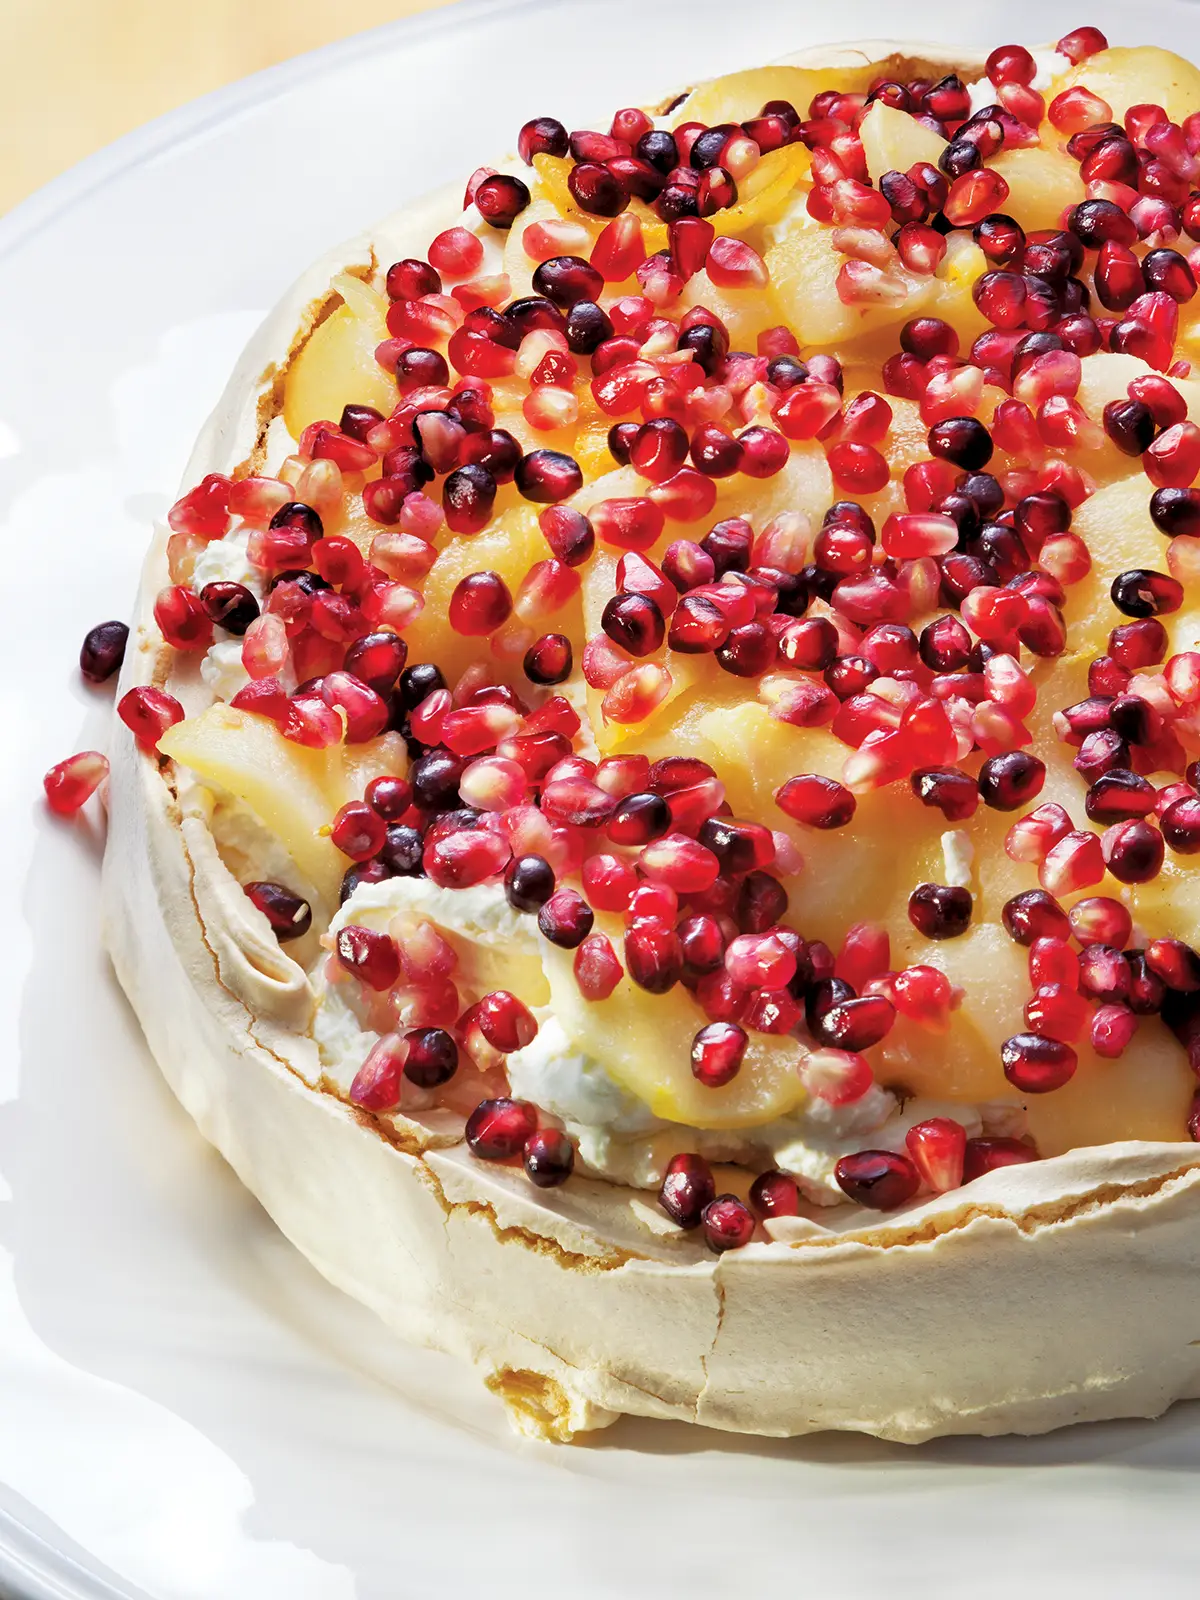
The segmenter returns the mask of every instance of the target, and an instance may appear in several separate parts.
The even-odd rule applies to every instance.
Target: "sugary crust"
[[[791,1238],[713,1258],[688,1238],[649,1226],[633,1193],[584,1180],[536,1197],[521,1175],[480,1166],[442,1131],[384,1127],[320,1089],[303,1018],[310,998],[302,969],[275,949],[213,849],[203,818],[181,806],[172,765],[142,754],[118,724],[112,758],[110,836],[105,861],[105,941],[154,1054],[181,1103],[283,1230],[329,1280],[371,1307],[404,1337],[467,1357],[527,1431],[561,1440],[627,1413],[696,1421],[734,1431],[783,1436],[836,1427],[908,1442],[951,1433],[1042,1432],[1073,1421],[1158,1414],[1175,1399],[1200,1395],[1195,1283],[1200,1272],[1200,1150],[1195,1145],[1128,1142],[1000,1171],[894,1218],[861,1219],[841,1232],[796,1227]],[[329,303],[331,277],[416,252],[457,213],[456,196],[442,193],[332,252],[306,273],[252,340],[197,445],[184,482],[259,459],[289,360]],[[150,610],[165,577],[165,538],[150,551],[120,690],[165,679],[170,663]],[[981,61],[934,46],[873,41],[794,55],[788,64],[822,66],[886,59],[979,73]]]

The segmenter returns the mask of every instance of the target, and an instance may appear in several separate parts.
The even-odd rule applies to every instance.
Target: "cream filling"
[[[839,1157],[867,1147],[903,1151],[905,1134],[913,1124],[934,1116],[954,1117],[973,1138],[986,1128],[998,1131],[984,1109],[920,1098],[901,1104],[892,1092],[877,1086],[852,1105],[837,1107],[813,1098],[797,1113],[746,1130],[698,1129],[659,1118],[641,1100],[613,1080],[603,1064],[570,1035],[548,1006],[534,1007],[540,1030],[529,1046],[508,1056],[507,1069],[513,1095],[532,1101],[563,1125],[577,1143],[581,1168],[591,1175],[640,1189],[657,1189],[670,1158],[683,1151],[752,1168],[773,1165],[794,1175],[808,1201],[829,1206],[845,1200],[832,1175]],[[385,930],[395,917],[433,922],[459,950],[458,978],[466,999],[503,980],[503,972],[541,960],[534,919],[514,912],[497,886],[480,885],[464,890],[445,890],[423,878],[396,878],[357,887],[330,924],[331,937],[350,923]],[[345,1093],[376,1040],[357,984],[332,980],[323,959],[311,973],[316,1002],[312,1031],[325,1075]]]

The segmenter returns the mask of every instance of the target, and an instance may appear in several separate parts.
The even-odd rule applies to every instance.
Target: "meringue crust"
[[[161,1070],[186,1110],[288,1237],[330,1281],[373,1309],[403,1337],[469,1359],[525,1432],[561,1441],[629,1414],[698,1422],[731,1431],[781,1436],[844,1428],[908,1443],[948,1434],[1040,1433],[1074,1421],[1157,1415],[1176,1399],[1200,1395],[1200,1146],[1132,1140],[996,1171],[890,1219],[859,1213],[838,1231],[798,1222],[771,1241],[713,1257],[694,1238],[654,1224],[634,1191],[577,1178],[558,1191],[533,1191],[520,1172],[479,1164],[439,1119],[378,1121],[324,1088],[308,1024],[313,998],[306,974],[276,942],[227,869],[171,761],[141,752],[118,722],[112,755],[110,831],[104,866],[105,942]],[[260,465],[288,365],[333,298],[330,279],[416,253],[458,214],[457,194],[439,193],[316,262],[253,338],[199,441],[183,480]],[[152,619],[153,596],[167,581],[164,533],[149,552],[120,690],[168,680],[172,657]],[[930,46],[871,41],[789,57],[791,65],[925,65],[978,77],[983,59]]]

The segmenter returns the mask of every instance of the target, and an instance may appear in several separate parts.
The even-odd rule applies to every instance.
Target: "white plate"
[[[377,32],[271,71],[166,118],[85,163],[0,222],[0,550],[0,1265],[0,1587],[37,1597],[151,1596],[155,1600],[383,1600],[421,1596],[663,1597],[787,1592],[909,1595],[1195,1595],[1194,1473],[1200,1464],[1200,1411],[1179,1407],[1162,1422],[1076,1429],[1041,1440],[955,1441],[913,1450],[835,1436],[775,1445],[667,1424],[624,1424],[575,1450],[520,1443],[475,1381],[445,1358],[404,1348],[306,1267],[198,1136],[163,1086],[96,945],[98,837],[49,823],[39,802],[42,771],[72,750],[104,743],[109,696],[85,689],[74,666],[80,637],[97,619],[128,615],[150,517],[167,506],[192,440],[244,338],[298,270],[339,237],[506,146],[526,116],[547,110],[571,119],[826,38],[907,33],[950,40],[1041,39],[1090,19],[1114,38],[1200,50],[1198,18],[1182,4],[1093,4],[1087,19],[1054,5],[929,5],[903,19],[893,2],[804,8],[789,4],[597,0],[588,4],[475,4]]]

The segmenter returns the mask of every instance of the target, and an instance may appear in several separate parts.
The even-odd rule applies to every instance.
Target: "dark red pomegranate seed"
[[[920,1177],[914,1164],[905,1156],[890,1151],[864,1150],[838,1159],[834,1174],[838,1185],[852,1202],[871,1209],[886,1211],[901,1207],[916,1194],[920,1184]]]
[[[715,1197],[715,1184],[711,1167],[702,1157],[692,1154],[678,1154],[669,1163],[658,1193],[659,1204],[669,1218],[684,1229],[693,1229],[700,1225],[705,1209]]]
[[[710,1250],[718,1254],[733,1249],[740,1248],[749,1243],[755,1227],[754,1217],[745,1204],[731,1193],[715,1197],[706,1207],[702,1215],[702,1223],[706,1242]]]
[[[1129,884],[1142,883],[1152,880],[1161,870],[1165,853],[1163,835],[1148,820],[1134,819],[1116,823],[1105,832],[1102,843],[1104,860],[1108,870],[1118,881]]]
[[[917,886],[909,897],[907,910],[910,922],[926,938],[941,940],[961,936],[970,925],[974,902],[969,891],[962,887],[925,883]]]
[[[752,1184],[749,1193],[750,1204],[757,1216],[763,1219],[798,1215],[800,1210],[800,1190],[795,1180],[790,1174],[777,1170],[770,1170],[759,1175]]]
[[[1066,913],[1056,899],[1044,889],[1024,891],[1008,900],[1002,909],[1002,919],[1007,932],[1014,941],[1024,946],[1032,945],[1037,939],[1047,937],[1065,939],[1070,936],[1071,926]]]
[[[490,520],[497,490],[496,480],[485,467],[473,463],[458,468],[450,473],[443,486],[443,508],[450,531],[469,535],[480,532]]]
[[[969,1183],[991,1171],[1010,1165],[1024,1164],[1038,1159],[1036,1151],[1030,1146],[1016,1139],[1001,1137],[984,1137],[967,1140],[964,1154],[963,1183]]]
[[[583,477],[581,469],[574,458],[562,452],[546,449],[538,449],[522,457],[516,468],[514,480],[519,491],[527,499],[539,504],[554,504],[574,494],[582,487]]]
[[[523,125],[518,135],[517,146],[520,157],[528,165],[532,164],[533,155],[540,154],[562,157],[567,154],[569,146],[568,132],[562,123],[551,117],[542,116],[530,120]]]
[[[530,191],[522,181],[514,176],[498,173],[485,178],[475,191],[473,199],[485,221],[495,228],[505,230],[510,229],[517,217],[530,203]]]
[[[948,461],[970,472],[977,472],[987,465],[993,453],[992,439],[984,425],[972,417],[952,417],[936,424],[929,430],[928,444],[931,455]]]
[[[914,794],[924,805],[938,809],[948,821],[964,820],[974,814],[978,806],[980,795],[979,785],[968,773],[956,768],[926,768],[914,772],[910,778],[910,785]]]
[[[1160,820],[1162,835],[1168,847],[1175,853],[1188,855],[1200,852],[1200,797],[1182,796],[1167,807]]]
[[[244,885],[244,893],[266,917],[280,944],[302,936],[311,928],[312,914],[308,902],[277,883],[270,881],[254,881]]]
[[[520,1153],[537,1127],[537,1109],[528,1102],[505,1097],[481,1101],[468,1118],[465,1129],[466,1142],[473,1155],[486,1160],[507,1160]]]
[[[665,993],[675,985],[682,973],[683,957],[679,939],[674,929],[647,919],[635,923],[626,934],[624,943],[625,965],[630,977],[642,988],[653,994]]]
[[[573,654],[570,639],[564,634],[544,634],[526,651],[523,661],[523,670],[531,682],[544,686],[552,686],[566,681],[571,675],[573,664]]]
[[[608,217],[616,216],[627,207],[631,194],[620,178],[606,166],[594,161],[585,161],[573,166],[568,175],[568,184],[572,197],[581,210],[593,215]]]
[[[1157,795],[1153,785],[1138,775],[1125,769],[1116,768],[1099,776],[1091,786],[1085,800],[1086,813],[1090,820],[1105,823],[1149,816],[1155,809]]]
[[[563,949],[575,949],[591,931],[594,923],[594,913],[585,900],[572,889],[564,888],[555,891],[541,906],[538,912],[538,924],[540,932],[551,943]]]
[[[417,1086],[426,1089],[438,1087],[453,1078],[459,1063],[459,1049],[453,1037],[444,1028],[430,1027],[411,1030],[405,1036],[408,1051],[404,1066],[404,1075]]]
[[[891,1031],[896,1013],[893,1003],[881,994],[846,999],[823,1010],[812,1030],[822,1044],[858,1053],[878,1043]]]
[[[529,913],[537,911],[549,900],[555,889],[555,875],[551,866],[543,857],[531,854],[515,858],[509,863],[505,873],[505,891],[508,902],[518,911]]]
[[[1044,1093],[1059,1088],[1071,1078],[1077,1066],[1077,1055],[1069,1044],[1034,1033],[1019,1033],[1005,1040],[1001,1047],[1001,1059],[1005,1076],[1022,1093]]]
[[[128,625],[115,620],[100,623],[88,631],[81,647],[79,659],[81,673],[89,682],[100,683],[106,681],[119,671],[124,659],[129,633]]]
[[[657,603],[648,595],[632,592],[614,595],[607,603],[602,613],[601,624],[604,633],[619,646],[635,657],[643,657],[651,654],[661,646],[666,633],[665,620]]]
[[[1150,971],[1170,989],[1182,993],[1192,993],[1200,990],[1200,957],[1194,949],[1183,941],[1172,938],[1161,938],[1150,941],[1145,950],[1143,959]]]
[[[523,1165],[528,1178],[539,1188],[555,1187],[565,1182],[573,1172],[575,1160],[575,1145],[565,1132],[555,1128],[539,1128],[526,1139],[523,1149]]]
[[[1011,750],[990,758],[982,764],[978,777],[979,792],[986,804],[992,808],[1004,811],[1019,809],[1035,798],[1043,788],[1046,772],[1045,764],[1038,758],[1024,751]]]
[[[1131,569],[1120,574],[1112,581],[1110,592],[1113,604],[1126,615],[1139,618],[1174,612],[1179,609],[1183,601],[1183,587],[1177,580],[1167,575],[1147,569]]]

